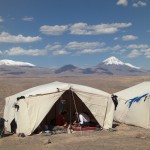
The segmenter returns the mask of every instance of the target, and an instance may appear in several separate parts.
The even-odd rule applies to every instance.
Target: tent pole
[[[73,91],[71,89],[73,100],[75,107],[75,112],[77,113],[77,117],[79,123],[80,122],[78,114],[78,112],[75,100],[73,93]],[[82,137],[82,131],[80,126],[80,131]]]
[[[71,120],[72,122],[71,117],[72,119],[71,114],[71,97],[72,99],[71,94],[68,95],[70,95],[70,99],[69,103],[70,107],[68,108],[70,108],[69,113],[70,111],[69,115],[69,119],[70,123],[71,126]]]

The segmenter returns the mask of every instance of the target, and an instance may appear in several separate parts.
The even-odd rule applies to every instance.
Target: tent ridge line
[[[109,96],[105,96],[101,95],[88,92],[86,92],[75,90],[73,88],[73,91],[84,93],[87,93],[93,95],[101,96],[109,98]]]
[[[92,95],[103,96],[104,97],[103,95],[95,94],[93,93],[80,91],[76,90],[71,87],[70,88],[66,90],[61,90],[60,92],[59,88],[56,89],[59,89],[55,92],[42,94],[30,95],[27,97],[33,97],[45,95],[52,94],[65,91],[70,90],[74,92],[78,92],[91,94]],[[109,96],[105,96],[105,97],[109,98]]]
[[[46,95],[57,93],[62,92],[67,90],[61,90],[63,91],[58,91],[50,93],[40,94],[33,95],[29,95],[29,97],[33,97]]]

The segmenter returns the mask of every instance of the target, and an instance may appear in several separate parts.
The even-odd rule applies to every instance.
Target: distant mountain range
[[[102,62],[95,66],[87,68],[82,68],[75,66],[71,64],[66,65],[59,68],[55,69],[44,68],[36,66],[33,64],[25,62],[20,62],[9,60],[1,60],[0,63],[0,75],[3,76],[44,76],[55,75],[62,76],[66,75],[69,76],[88,75],[116,75],[135,76],[146,75],[150,75],[150,71],[142,69],[142,68],[135,66],[129,63],[125,63],[121,61],[115,57],[112,56],[112,57],[106,59]]]
[[[60,74],[65,75],[70,74],[74,75],[79,74],[89,74],[106,75],[128,75],[135,76],[142,75],[146,75],[150,73],[149,71],[142,69],[139,67],[133,66],[132,64],[128,63],[124,63],[115,57],[111,56],[113,57],[108,58],[102,62],[97,65],[96,66],[83,69],[72,65],[66,65],[56,70],[55,71],[56,74]]]

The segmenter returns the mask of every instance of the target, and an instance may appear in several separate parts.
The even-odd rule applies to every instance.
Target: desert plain
[[[20,137],[16,134],[13,135],[7,134],[2,138],[0,138],[0,150],[49,150],[47,149],[56,150],[133,150],[131,149],[138,150],[150,150],[150,130],[138,127],[128,125],[121,123],[114,122],[113,126],[114,126],[115,131],[112,132],[103,130],[99,131],[80,131],[70,134],[65,133],[45,136],[47,135],[37,134],[30,136]],[[32,87],[56,81],[79,84],[88,86],[96,88],[102,90],[111,94],[119,91],[142,82],[146,81],[150,81],[150,76],[92,76],[64,76],[58,77],[54,76],[48,77],[0,77],[0,117],[3,117],[3,114],[5,102],[5,97],[12,95]]]

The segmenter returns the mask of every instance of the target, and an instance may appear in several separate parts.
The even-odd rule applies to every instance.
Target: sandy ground
[[[16,135],[13,135],[5,137],[0,139],[0,149],[3,150],[34,150],[49,150],[47,149],[56,150],[71,150],[69,149],[76,150],[128,150],[149,150],[150,148],[150,131],[148,130],[132,126],[124,125],[125,124],[120,124],[120,125],[116,127],[116,131],[111,132],[102,130],[103,131],[79,131],[75,133],[71,134],[64,133],[60,134],[51,135],[47,136],[43,135],[38,135],[28,136],[23,138]]]
[[[18,137],[18,134],[12,135],[6,134],[6,136],[0,139],[0,150],[41,150],[45,150],[49,149],[54,150],[85,150],[126,150],[134,149],[135,150],[150,150],[150,131],[139,127],[130,126],[128,125],[115,123],[116,127],[115,126],[116,131],[111,132],[102,130],[103,131],[79,131],[75,133],[71,134],[64,133],[60,134],[46,136],[41,134],[24,137]],[[150,77],[110,77],[89,76],[85,77],[60,77],[38,78],[8,78],[0,77],[0,82],[1,86],[0,91],[0,116],[3,116],[3,110],[5,102],[4,99],[6,97],[21,91],[35,86],[47,83],[54,81],[58,81],[75,83],[89,86],[103,90],[110,93],[113,93],[131,86],[140,83],[144,81],[150,81]]]

